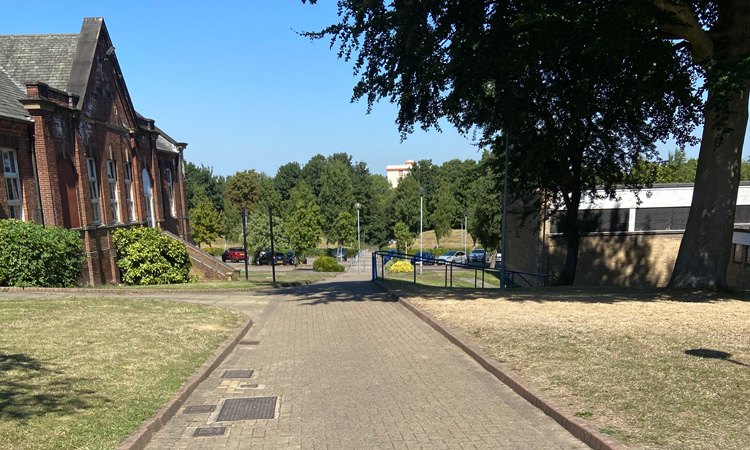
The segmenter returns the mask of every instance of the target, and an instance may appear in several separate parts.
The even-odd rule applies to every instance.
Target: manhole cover
[[[185,414],[192,414],[203,413],[214,412],[216,408],[216,405],[192,405],[194,406],[189,406],[182,412]]]
[[[225,434],[226,427],[199,427],[194,432],[193,436],[216,436]]]
[[[262,419],[273,419],[275,415],[277,397],[259,397],[255,398],[244,398],[230,399],[226,400],[217,418],[217,422]]]
[[[230,378],[234,379],[239,378],[250,378],[255,370],[226,370],[220,378]]]

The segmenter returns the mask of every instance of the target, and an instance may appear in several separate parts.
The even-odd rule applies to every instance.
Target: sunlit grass
[[[191,374],[229,337],[243,319],[240,315],[222,309],[172,302],[124,299],[96,299],[70,298],[51,300],[0,300],[0,449],[112,449],[174,395]]]
[[[470,335],[497,360],[520,375],[540,393],[570,407],[571,413],[601,431],[638,448],[700,449],[705,448],[750,449],[748,426],[750,411],[750,306],[745,291],[731,294],[672,293],[656,289],[562,289],[514,290],[505,298],[499,290],[473,290],[425,288],[402,282],[388,282],[389,286],[450,327]],[[700,357],[703,353],[719,357]]]

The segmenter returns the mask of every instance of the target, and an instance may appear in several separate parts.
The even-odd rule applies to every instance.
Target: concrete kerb
[[[253,325],[253,321],[248,318],[242,326],[215,352],[213,356],[200,367],[183,385],[175,396],[118,446],[118,450],[143,450],[153,437],[180,409],[202,381],[206,379],[226,358],[235,348]]]
[[[389,295],[467,354],[489,372],[534,406],[556,421],[574,436],[594,450],[624,450],[628,447],[611,437],[598,433],[576,419],[568,416],[562,412],[568,410],[564,406],[556,405],[551,401],[543,399],[524,386],[508,373],[508,369],[502,369],[496,361],[481,349],[468,343],[472,341],[462,333],[455,330],[450,330],[437,320],[406,300],[400,297],[385,286],[379,281],[374,282]]]
[[[284,288],[300,286],[312,284],[321,280],[315,280],[313,281],[302,281],[277,283],[274,285],[268,285],[244,288],[217,288],[208,290],[204,289],[151,289],[147,288],[141,289],[90,288],[68,288],[60,287],[56,288],[44,287],[16,287],[12,286],[0,287],[0,292],[63,292],[73,294],[78,294],[123,295],[150,294],[158,294],[162,293],[167,294],[192,293],[221,292],[248,292],[261,290],[271,288]]]

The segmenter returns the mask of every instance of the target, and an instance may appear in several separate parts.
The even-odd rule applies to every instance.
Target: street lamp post
[[[419,261],[420,269],[420,276],[422,273],[423,262],[421,259],[423,256],[423,199],[424,191],[425,191],[423,187],[419,187],[418,191],[420,195],[420,254],[419,252],[420,257]]]
[[[358,254],[357,258],[358,264],[358,272],[361,272],[361,261],[360,263],[361,255],[361,250],[360,227],[360,209],[361,205],[358,201],[355,205],[357,210],[357,232],[358,250]]]
[[[468,261],[467,248],[468,235],[467,226],[467,222],[468,210],[464,210],[463,212],[464,216],[464,254],[467,259],[467,263]]]

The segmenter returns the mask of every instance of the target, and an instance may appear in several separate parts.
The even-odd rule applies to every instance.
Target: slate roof
[[[10,77],[1,65],[0,67],[0,117],[4,117],[12,119],[28,120],[26,111],[18,99],[25,97],[25,90],[14,81]]]
[[[0,64],[8,73],[12,79],[21,84],[40,81],[62,91],[66,91],[78,42],[79,34],[56,34],[52,35],[10,35],[0,36]]]

